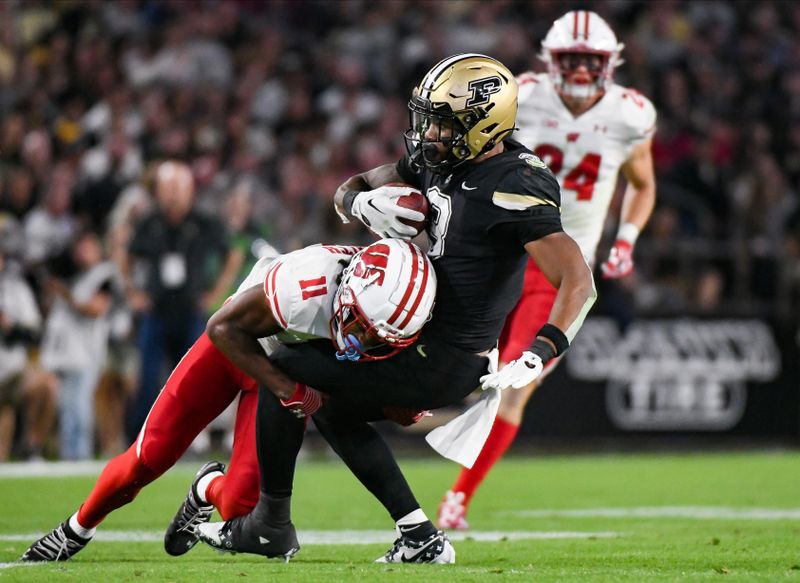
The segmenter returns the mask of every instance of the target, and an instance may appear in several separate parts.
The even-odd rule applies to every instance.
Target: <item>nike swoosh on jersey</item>
[[[423,358],[427,358],[427,354],[425,353],[424,349],[426,345],[422,344],[417,346],[417,351]]]
[[[405,563],[412,562],[418,557],[425,552],[431,547],[439,542],[437,537],[430,542],[426,545],[422,547],[412,554],[407,554],[405,551],[401,556],[401,561]]]
[[[467,186],[465,181],[463,182],[462,183],[462,189],[471,191],[474,190],[475,190],[479,187],[469,187]]]

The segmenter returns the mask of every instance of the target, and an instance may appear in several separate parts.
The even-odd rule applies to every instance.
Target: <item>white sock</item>
[[[217,472],[212,472],[202,477],[199,481],[196,488],[197,494],[202,502],[208,503],[206,496],[206,492],[209,485],[214,479],[220,476],[225,475],[221,472],[215,471]]]
[[[68,522],[69,526],[75,534],[84,539],[89,539],[93,537],[96,531],[96,527],[90,528],[86,528],[80,525],[77,519],[77,512],[71,516]]]
[[[419,508],[415,510],[404,516],[396,522],[397,527],[402,526],[418,524],[429,520],[425,513]]]

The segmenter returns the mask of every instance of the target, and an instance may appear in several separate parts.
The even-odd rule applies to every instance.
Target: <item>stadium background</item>
[[[22,2],[0,4],[0,209],[22,226],[2,232],[8,268],[22,269],[46,315],[52,278],[71,278],[61,258],[79,232],[91,228],[103,236],[110,259],[123,259],[133,226],[152,205],[152,171],[162,159],[179,159],[191,164],[196,179],[196,209],[221,219],[250,260],[267,243],[284,252],[317,242],[362,243],[370,240],[363,228],[341,225],[331,206],[332,192],[347,176],[402,156],[408,94],[416,81],[442,56],[472,50],[493,55],[515,72],[541,68],[534,55],[552,20],[571,8],[591,8],[606,18],[626,46],[615,80],[649,95],[660,113],[653,147],[658,187],[658,206],[637,247],[637,274],[619,283],[599,283],[600,301],[567,362],[532,400],[520,444],[685,444],[797,443],[800,438],[800,387],[797,380],[800,271],[800,8],[789,2],[345,2]],[[133,316],[134,328],[113,338],[136,373],[136,315],[120,294],[116,308]],[[12,452],[18,459],[28,456],[19,423]],[[107,456],[122,445],[111,440],[100,453]],[[249,220],[240,220],[242,206],[252,209]],[[51,438],[43,453],[57,455]],[[45,223],[30,217],[45,208]]]

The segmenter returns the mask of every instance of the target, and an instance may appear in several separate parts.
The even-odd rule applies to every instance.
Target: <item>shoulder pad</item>
[[[636,90],[619,86],[616,86],[620,106],[620,118],[623,120],[633,142],[639,142],[651,138],[655,131],[657,114],[652,102],[645,96]]]

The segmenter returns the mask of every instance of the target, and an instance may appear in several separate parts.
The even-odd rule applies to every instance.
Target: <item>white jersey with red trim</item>
[[[268,355],[280,344],[297,343],[319,338],[330,338],[330,321],[333,310],[333,299],[338,287],[339,276],[354,254],[361,250],[359,246],[313,245],[275,258],[264,258],[258,261],[236,291],[235,296],[256,285],[264,286],[265,298],[283,331],[272,336],[258,340]]]
[[[575,118],[565,106],[547,74],[524,73],[517,78],[519,85],[518,131],[514,137],[529,148],[551,168],[561,186],[562,227],[579,245],[586,260],[593,265],[595,252],[601,236],[606,215],[614,193],[620,168],[628,158],[636,145],[652,137],[655,130],[656,112],[650,100],[634,90],[612,83],[604,95],[590,110]]]

